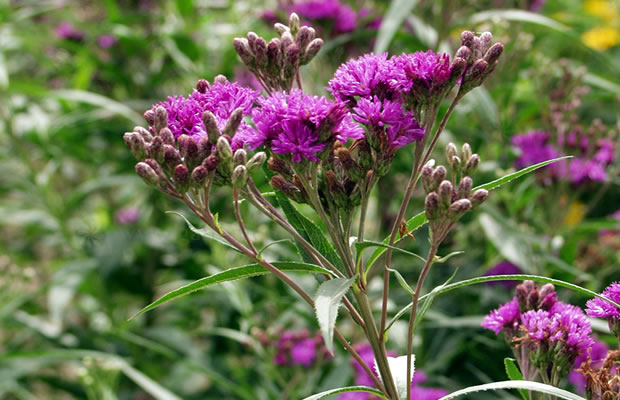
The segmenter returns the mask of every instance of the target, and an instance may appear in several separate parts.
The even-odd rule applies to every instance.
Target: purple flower
[[[359,10],[359,15],[360,19],[373,18],[368,20],[368,23],[364,26],[368,29],[374,30],[378,30],[381,25],[382,21],[382,17],[378,17],[372,18],[373,13],[371,9],[367,8],[363,8]]]
[[[394,89],[394,80],[395,76],[392,64],[387,58],[387,53],[380,55],[376,55],[371,53],[362,56],[356,59],[352,59],[340,66],[336,71],[333,78],[329,82],[329,87],[327,88],[335,98],[341,101],[346,102],[351,106],[355,105],[355,97],[370,97],[377,96],[380,98],[389,98],[393,97]]]
[[[523,168],[558,157],[559,153],[556,148],[548,143],[550,135],[544,131],[532,131],[527,133],[513,136],[511,140],[513,145],[519,149],[520,153],[519,157],[515,161],[515,168]],[[554,168],[554,164],[551,165],[544,168]]]
[[[179,96],[169,96],[168,100],[154,105],[152,109],[154,111],[158,106],[162,106],[168,113],[168,126],[175,138],[184,134],[195,137],[197,141],[207,133],[202,120],[203,111],[210,111],[214,113],[218,127],[221,131],[226,125],[227,120],[235,109],[242,108],[244,115],[249,115],[258,94],[257,91],[227,81],[214,83],[205,93],[194,91],[189,97]],[[243,139],[249,135],[250,127],[242,121],[231,143],[233,151],[243,146]]]
[[[369,128],[369,136],[377,132],[381,132],[385,131],[385,135],[379,138],[368,137],[369,143],[376,143],[378,140],[386,143],[388,148],[398,149],[406,145],[422,139],[425,133],[423,128],[420,127],[411,113],[403,111],[401,103],[397,101],[381,100],[376,96],[372,99],[366,98],[361,98],[353,110],[353,118],[357,121],[365,125]]]
[[[401,56],[394,58],[394,63],[398,70],[397,84],[400,89],[406,91],[411,91],[416,101],[423,103],[429,102],[437,95],[442,93],[451,76],[452,68],[450,62],[450,56],[445,53],[435,53],[432,49],[425,52],[421,51],[410,54],[402,54]]]
[[[306,0],[294,4],[290,11],[297,13],[301,18],[311,20],[322,20],[332,22],[334,33],[345,33],[353,31],[356,25],[356,13],[351,7],[336,0]]]
[[[105,49],[111,48],[112,47],[118,42],[118,38],[114,35],[108,34],[106,35],[102,35],[97,38],[97,42],[99,46]]]
[[[259,107],[255,109],[252,114],[256,130],[250,131],[244,137],[245,143],[252,149],[265,145],[277,154],[290,155],[293,162],[300,162],[304,159],[312,161],[319,161],[319,155],[331,141],[336,140],[343,142],[349,138],[358,139],[363,138],[363,132],[360,127],[353,123],[344,103],[328,100],[324,97],[310,96],[297,89],[293,89],[290,93],[278,92],[258,100]]]
[[[419,400],[437,400],[449,394],[449,392],[443,389],[439,388],[430,388],[413,386],[411,394],[412,399]]]
[[[593,159],[588,160],[583,158],[574,158],[569,160],[568,173],[569,177],[573,184],[577,185],[588,182],[605,182],[607,175],[604,166],[599,162]]]
[[[581,368],[581,364],[590,358],[592,363],[592,368],[599,368],[602,364],[607,355],[609,348],[604,342],[599,341],[595,341],[589,351],[581,353],[576,359],[574,364],[574,368],[570,373],[568,377],[568,381],[575,386],[580,394],[584,394],[586,390],[586,378],[579,372],[576,370]]]
[[[515,296],[510,302],[506,303],[495,310],[491,311],[491,313],[485,317],[481,325],[483,328],[491,330],[497,334],[504,329],[508,329],[512,331],[516,330],[518,326],[520,316],[518,302]]]
[[[56,37],[60,39],[64,39],[76,41],[81,41],[85,38],[85,33],[76,29],[70,22],[61,22],[55,29],[55,33]]]
[[[310,367],[315,360],[317,355],[316,342],[313,338],[307,338],[293,344],[293,346],[290,351],[293,366],[294,365],[301,365],[307,368]]]
[[[587,315],[593,318],[604,318],[610,320],[620,320],[620,310],[612,304],[604,300],[597,297],[588,301],[586,304],[586,310]],[[606,298],[620,304],[620,282],[614,282],[606,288],[601,294]]]
[[[483,276],[508,275],[515,274],[519,274],[522,272],[520,268],[513,264],[508,261],[503,261],[490,268]],[[507,289],[511,289],[517,286],[518,282],[513,280],[506,280],[502,281],[492,281],[484,283],[489,286],[493,286],[502,285]]]
[[[128,208],[123,208],[117,211],[115,215],[115,221],[119,224],[123,225],[132,224],[138,221],[140,214],[140,210],[135,207],[126,207]]]
[[[596,153],[593,158],[593,160],[605,165],[611,164],[615,162],[616,156],[616,143],[609,139],[600,139],[598,142],[598,149]]]

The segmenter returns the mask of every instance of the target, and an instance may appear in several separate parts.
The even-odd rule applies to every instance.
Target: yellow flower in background
[[[602,27],[594,28],[583,33],[581,37],[584,44],[591,48],[598,50],[606,50],[620,43],[620,30],[610,26],[604,26]]]
[[[585,215],[587,209],[586,205],[580,202],[574,202],[570,204],[570,205],[564,219],[564,224],[569,227],[577,226],[583,219]]]
[[[613,22],[617,20],[619,16],[619,12],[618,8],[612,1],[600,0],[588,0],[583,3],[583,8],[585,12],[591,15],[599,17],[605,20],[609,23]]]

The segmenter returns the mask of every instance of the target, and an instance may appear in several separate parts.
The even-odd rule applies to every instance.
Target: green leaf
[[[373,247],[377,247],[385,249],[389,248],[414,257],[424,262],[426,261],[424,258],[417,254],[402,249],[394,246],[390,246],[388,243],[372,241],[363,241],[361,242],[355,242],[354,246],[356,250],[356,265],[358,265],[361,259],[363,252],[366,248]],[[372,265],[369,260],[369,266],[364,273],[366,276]]]
[[[447,400],[481,391],[492,390],[521,389],[548,394],[564,400],[585,400],[584,398],[564,390],[548,385],[536,382],[528,381],[503,381],[497,382],[474,386],[459,390],[441,398],[438,400]]]
[[[121,361],[120,368],[125,375],[149,394],[156,400],[180,400],[182,399],[169,391],[158,383],[130,365],[126,361]]]
[[[92,92],[79,90],[62,89],[49,92],[47,95],[52,97],[89,104],[106,110],[114,114],[120,115],[135,123],[143,123],[144,119],[142,116],[126,105],[104,96]]]
[[[487,238],[497,249],[504,258],[512,263],[521,267],[527,273],[535,272],[532,260],[532,250],[530,244],[522,234],[520,234],[518,227],[509,220],[500,215],[493,215],[486,213],[480,213],[479,218],[480,224]]]
[[[350,392],[362,392],[371,393],[378,396],[382,399],[387,400],[387,397],[380,391],[376,389],[370,387],[362,386],[353,386],[351,387],[346,387],[328,390],[305,398],[302,400],[317,400],[325,398],[333,395]]]
[[[200,279],[165,294],[157,300],[145,307],[129,319],[130,320],[165,303],[191,293],[219,283],[267,274],[269,270],[259,264],[252,264],[244,266],[237,267],[226,270],[211,276]],[[323,274],[330,274],[330,272],[316,265],[290,261],[283,261],[281,262],[272,262],[274,266],[283,271],[294,272],[309,272]]]
[[[442,294],[452,290],[471,285],[486,282],[508,280],[531,280],[546,283],[551,283],[556,286],[565,287],[588,296],[600,298],[619,308],[620,308],[620,304],[617,303],[597,293],[590,290],[571,283],[556,279],[534,275],[522,274],[516,274],[512,275],[501,275],[478,277],[446,285],[437,291],[436,294]],[[403,315],[411,309],[413,303],[409,303],[394,316],[387,325],[386,329],[388,329]],[[430,293],[420,297],[418,301],[421,301],[431,294]]]
[[[415,292],[407,282],[400,272],[394,269],[388,268],[387,269],[388,271],[395,274],[399,283],[409,294],[413,296]]]
[[[299,232],[299,234],[324,256],[335,266],[342,271],[344,268],[342,261],[331,244],[327,239],[320,228],[313,222],[297,210],[291,203],[287,197],[280,192],[276,192],[276,196],[278,201],[287,218],[288,222]],[[298,245],[299,250],[306,262],[311,263],[315,262],[299,243]]]
[[[418,0],[393,0],[385,14],[378,32],[374,50],[374,54],[380,54],[386,51],[395,34],[401,26],[405,20],[411,13],[413,9],[418,2]]]
[[[558,161],[564,159],[572,158],[572,156],[565,156],[546,161],[527,167],[498,179],[479,186],[473,189],[473,191],[480,189],[493,190],[511,181],[529,173],[537,169]],[[422,212],[409,219],[406,224],[408,232],[413,232],[428,222],[424,212]],[[379,248],[373,252],[367,263],[367,269],[371,268],[374,263],[386,250],[385,248]],[[395,243],[401,242],[402,238],[399,232],[396,237]],[[389,244],[389,236],[383,240],[383,244]]]
[[[180,213],[173,211],[169,211],[166,213],[174,214],[180,216],[184,220],[191,231],[198,235],[208,239],[216,241],[221,244],[235,251],[241,253],[236,247],[232,245],[217,234],[213,232],[210,228],[196,228],[185,216]],[[217,225],[217,217],[215,222]]]
[[[571,29],[567,26],[560,23],[552,19],[540,14],[523,10],[509,9],[493,9],[473,14],[470,18],[470,24],[476,24],[499,18],[510,21],[524,22],[538,25],[563,33],[570,33]]]
[[[315,299],[315,309],[316,315],[325,344],[329,352],[333,355],[333,334],[340,304],[343,297],[358,277],[356,276],[349,279],[339,278],[326,281],[319,286]]]
[[[442,288],[443,288],[453,280],[459,270],[457,269],[443,284],[436,287],[429,293],[427,295],[420,297],[421,300],[424,296],[424,301],[417,314],[415,317],[414,326],[414,332],[423,319],[426,313],[430,308],[437,294],[439,294]]]
[[[519,369],[515,363],[515,359],[506,357],[504,361],[505,368],[508,378],[513,381],[522,381],[523,377]],[[519,392],[523,400],[528,400],[528,396],[526,391],[522,389],[518,389]]]
[[[443,257],[435,256],[434,263],[444,263],[453,257],[462,254],[464,254],[464,251],[454,251],[456,252],[452,252]]]
[[[584,83],[604,89],[616,94],[620,94],[620,85],[616,83],[610,81],[600,76],[591,73],[587,73],[584,77]]]

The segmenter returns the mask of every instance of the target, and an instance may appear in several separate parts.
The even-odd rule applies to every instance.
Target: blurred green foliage
[[[143,122],[141,112],[167,95],[187,93],[199,78],[211,79],[217,74],[248,81],[232,47],[232,38],[251,30],[268,36],[271,28],[259,18],[263,10],[275,9],[283,18],[282,5],[249,0],[196,0],[0,1],[0,357],[0,399],[212,399],[221,398],[260,399],[295,398],[349,383],[352,374],[344,351],[312,369],[277,367],[272,360],[276,349],[257,340],[259,330],[274,338],[282,328],[318,330],[312,311],[297,301],[296,296],[272,276],[258,277],[199,292],[127,322],[130,316],[171,288],[245,262],[238,254],[191,233],[181,219],[166,210],[190,214],[179,204],[143,184],[133,171],[134,163],[122,140],[122,133]],[[506,45],[505,56],[488,85],[467,96],[449,123],[442,140],[470,144],[483,160],[476,182],[487,182],[511,170],[515,154],[510,145],[510,136],[532,129],[546,129],[550,91],[559,75],[558,60],[565,57],[573,68],[587,67],[584,82],[592,87],[576,117],[586,125],[597,117],[609,125],[618,125],[620,47],[613,43],[613,29],[620,29],[619,4],[609,1],[618,19],[598,15],[579,1],[548,1],[539,13],[528,12],[529,1],[428,1],[396,0],[390,4],[379,1],[351,1],[355,9],[369,8],[372,16],[385,16],[382,29],[358,29],[345,35],[327,35],[325,48],[303,72],[306,90],[320,94],[336,67],[346,59],[379,48],[395,54],[429,48],[453,49],[461,29],[488,30]],[[533,176],[505,185],[481,211],[468,216],[441,248],[441,254],[465,249],[465,253],[432,270],[428,288],[442,283],[459,267],[457,279],[482,275],[497,262],[508,259],[526,271],[566,280],[597,291],[619,277],[620,238],[608,216],[619,208],[620,182],[617,164],[607,183],[573,193],[571,186],[553,194]],[[505,378],[502,365],[509,348],[478,326],[483,315],[510,296],[498,287],[472,286],[437,298],[422,325],[416,349],[417,363],[434,385],[452,389]],[[378,241],[386,235],[410,167],[411,154],[403,150],[372,200],[367,237]],[[287,236],[255,212],[245,220],[260,246]],[[268,248],[263,255],[272,260],[298,258],[292,243],[284,241]],[[396,253],[394,265],[411,282],[421,267],[419,261]],[[232,223],[230,197],[222,192],[211,209],[219,211],[223,225]],[[397,323],[391,331],[390,347],[401,351],[406,343],[403,325]],[[424,229],[405,248],[423,255],[428,248]],[[79,40],[58,38],[57,29],[67,22],[83,35]],[[393,289],[393,313],[410,301],[406,293]],[[561,290],[563,299],[583,306],[586,298]],[[313,277],[295,276],[310,291],[317,285]],[[418,192],[409,210],[420,210],[422,196]],[[597,43],[591,40],[601,26],[608,30]],[[101,46],[102,35],[113,35],[114,44]],[[553,211],[562,213],[550,224]],[[497,395],[480,394],[477,398],[493,398]],[[348,333],[346,318],[340,320]]]

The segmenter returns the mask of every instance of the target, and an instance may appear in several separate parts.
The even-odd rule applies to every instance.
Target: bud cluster
[[[265,39],[250,31],[245,38],[235,38],[233,44],[242,61],[257,78],[268,92],[273,90],[278,91],[291,89],[300,66],[307,64],[314,58],[323,45],[323,40],[317,37],[314,28],[306,26],[300,26],[300,20],[296,13],[291,13],[288,26],[277,22],[274,27],[280,37],[271,39],[268,43]]]
[[[158,187],[168,194],[182,195],[191,188],[198,189],[203,187],[211,175],[213,183],[221,185],[231,184],[241,188],[247,182],[248,174],[260,168],[266,157],[264,152],[256,153],[250,160],[242,147],[233,152],[231,141],[243,118],[243,111],[240,107],[233,111],[222,129],[219,128],[214,114],[208,110],[203,112],[202,119],[207,134],[191,136],[183,133],[175,139],[169,125],[169,116],[167,110],[161,105],[145,113],[145,118],[151,126],[150,130],[136,126],[133,131],[124,134],[124,141],[138,162],[136,166],[136,172],[146,183]],[[209,87],[208,81],[200,80],[197,85],[198,93]]]
[[[483,32],[479,37],[470,31],[464,31],[461,35],[461,46],[457,51],[455,55],[455,60],[460,59],[465,60],[465,71],[461,79],[461,85],[459,93],[460,97],[472,89],[481,85],[484,80],[493,72],[497,65],[504,48],[502,43],[498,43],[492,44],[493,37],[490,32]]]
[[[484,202],[488,197],[488,191],[484,189],[478,189],[472,193],[473,182],[469,175],[474,171],[479,162],[479,156],[472,153],[469,145],[465,143],[459,156],[455,145],[451,142],[447,147],[446,152],[451,168],[451,179],[448,178],[448,170],[443,166],[434,167],[434,160],[429,161],[422,169],[421,176],[424,188],[427,195],[425,201],[425,209],[426,215],[430,222],[432,230],[440,232],[442,237],[458,219],[468,211]],[[456,185],[456,178],[460,175],[460,182]]]
[[[545,284],[539,289],[534,281],[528,280],[516,286],[516,296],[519,309],[519,312],[524,313],[530,310],[541,310],[548,311],[557,303],[557,295],[553,284]]]

